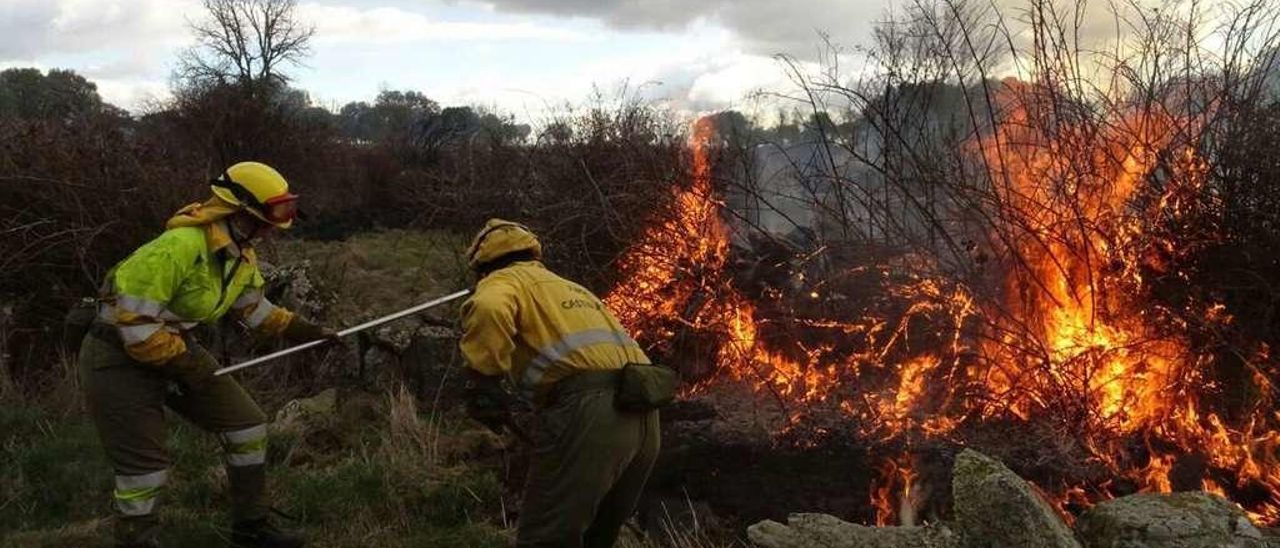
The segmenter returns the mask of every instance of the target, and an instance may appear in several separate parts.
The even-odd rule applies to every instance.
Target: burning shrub
[[[749,176],[716,177],[715,156],[722,142],[703,121],[693,131],[691,180],[673,193],[660,217],[620,262],[623,279],[607,299],[651,350],[700,378],[694,394],[731,380],[745,381],[779,407],[778,439],[801,443],[853,442],[892,462],[879,482],[910,490],[913,466],[898,454],[929,443],[976,444],[995,454],[1022,454],[1012,465],[1040,483],[1063,507],[1084,504],[1137,490],[1203,489],[1225,493],[1265,522],[1280,521],[1280,439],[1270,406],[1274,366],[1269,354],[1272,267],[1249,257],[1212,263],[1215,254],[1255,251],[1260,255],[1273,238],[1246,236],[1273,227],[1271,199],[1245,190],[1274,170],[1276,125],[1245,127],[1243,118],[1266,119],[1253,110],[1277,44],[1253,5],[1241,7],[1218,41],[1234,49],[1225,57],[1198,41],[1196,15],[1154,14],[1133,30],[1133,55],[1116,60],[1111,86],[1081,86],[1080,50],[1046,38],[1074,33],[1045,3],[1031,2],[1029,29],[1038,39],[1024,46],[1001,36],[1008,23],[961,2],[917,6],[909,22],[885,29],[874,55],[884,71],[861,86],[834,79],[797,79],[809,98],[840,97],[865,114],[846,137],[821,132],[795,161],[798,182],[786,199],[807,201],[815,213],[813,244],[773,263],[785,270],[746,280],[730,271],[744,263],[758,228],[726,220],[723,196],[737,185],[755,197],[766,194]],[[1012,45],[1002,58],[1027,62],[1028,79],[999,81],[988,78],[1000,56],[968,49],[972,43]],[[950,103],[965,114],[959,122],[934,109]],[[822,268],[798,268],[809,255],[823,256]],[[1229,328],[1247,310],[1251,328]],[[1045,451],[1020,451],[1024,443]]]

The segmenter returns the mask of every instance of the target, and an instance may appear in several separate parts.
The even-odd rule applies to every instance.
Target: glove
[[[281,335],[284,339],[292,344],[300,344],[326,338],[329,344],[334,344],[345,347],[346,345],[334,330],[317,325],[304,319],[296,314],[286,326]]]
[[[501,434],[504,427],[511,423],[511,397],[501,386],[498,377],[488,377],[472,371],[464,389],[466,401],[466,411],[469,417],[482,424],[495,433]]]
[[[214,374],[220,366],[214,356],[201,346],[188,343],[188,351],[175,357],[165,364],[168,374],[187,387],[192,388],[201,386],[211,381],[215,378]]]

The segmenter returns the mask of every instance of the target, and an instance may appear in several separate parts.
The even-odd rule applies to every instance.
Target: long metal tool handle
[[[451,294],[416,306],[339,331],[336,335],[341,338],[374,327],[465,297],[471,293],[470,289],[459,291]],[[301,351],[317,347],[328,343],[328,339],[319,339],[288,348],[263,356],[217,370],[213,375],[222,375],[250,367]]]

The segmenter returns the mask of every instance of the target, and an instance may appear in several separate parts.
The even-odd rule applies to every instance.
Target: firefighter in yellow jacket
[[[267,165],[243,161],[232,166],[212,182],[213,198],[185,207],[167,222],[167,230],[111,269],[103,285],[97,320],[81,344],[78,361],[89,410],[115,472],[116,543],[121,547],[159,547],[156,502],[168,477],[172,460],[165,448],[165,406],[207,431],[216,434],[223,447],[231,502],[233,546],[244,547],[297,547],[305,544],[301,536],[279,529],[269,521],[265,495],[266,416],[252,398],[230,376],[213,376],[219,363],[188,334],[198,324],[214,324],[227,313],[258,334],[299,342],[332,336],[329,332],[266,300],[253,243],[274,230],[290,228],[295,216],[296,200],[283,176]]]
[[[518,547],[611,547],[624,523],[633,512],[660,448],[658,411],[621,411],[614,402],[623,366],[650,363],[646,355],[598,298],[577,284],[560,277],[542,266],[540,243],[531,231],[519,224],[493,218],[477,235],[469,249],[469,264],[479,277],[474,294],[462,307],[463,336],[460,347],[469,365],[469,409],[476,419],[496,427],[504,421],[504,392],[499,384],[504,377],[536,405],[538,425],[518,527]]]

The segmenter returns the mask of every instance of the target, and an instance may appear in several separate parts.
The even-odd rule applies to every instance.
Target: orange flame
[[[604,299],[630,329],[659,354],[700,356],[715,362],[700,372],[694,392],[714,382],[740,381],[791,404],[828,406],[856,425],[854,431],[877,440],[951,437],[967,419],[1050,420],[1083,445],[1097,462],[1148,491],[1172,491],[1171,471],[1184,455],[1203,454],[1215,474],[1234,474],[1232,485],[1203,477],[1203,487],[1230,495],[1251,486],[1264,486],[1270,498],[1248,504],[1252,517],[1270,524],[1280,520],[1280,434],[1273,428],[1280,418],[1261,408],[1235,429],[1198,402],[1207,357],[1196,356],[1178,333],[1157,328],[1154,313],[1131,297],[1142,284],[1143,255],[1133,249],[1142,236],[1142,218],[1179,205],[1182,194],[1200,188],[1207,172],[1193,149],[1174,139],[1194,129],[1196,122],[1149,110],[1094,125],[1038,127],[1034,89],[1011,86],[999,123],[971,145],[989,178],[1000,213],[995,229],[1010,249],[999,298],[979,300],[964,285],[928,274],[935,268],[927,258],[908,254],[849,274],[874,274],[885,301],[908,303],[888,314],[865,311],[856,319],[805,316],[770,318],[779,303],[748,299],[733,283],[731,228],[722,217],[713,171],[716,136],[708,119],[695,124],[689,143],[691,180],[677,187],[656,224],[617,262],[622,280]],[[909,492],[913,477],[909,461],[902,457],[886,461],[871,495],[879,523],[902,517],[892,493]],[[1048,491],[1058,508],[1079,507],[1113,495],[1107,485],[1074,485]],[[1159,170],[1169,180],[1162,195],[1135,207],[1135,200]],[[830,335],[827,340],[785,335],[784,326]],[[1130,454],[1134,439],[1156,439],[1143,457]],[[833,290],[804,290],[804,300],[822,302]],[[792,409],[789,422],[795,424],[805,413]],[[1209,310],[1225,322],[1223,310]]]
[[[879,471],[880,484],[872,487],[872,506],[876,512],[875,522],[877,526],[916,525],[915,509],[912,488],[917,474],[912,467],[911,455],[907,453],[886,461]]]

